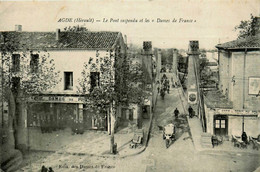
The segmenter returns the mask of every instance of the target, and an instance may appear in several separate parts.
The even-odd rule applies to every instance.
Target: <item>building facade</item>
[[[257,137],[260,133],[260,99],[259,95],[260,91],[260,41],[259,24],[253,35],[243,39],[240,39],[217,45],[218,52],[219,78],[219,85],[218,83],[220,97],[230,103],[230,106],[224,107],[217,104],[213,107],[208,106],[207,110],[209,111],[208,122],[208,133],[220,135],[236,135],[240,136],[244,131],[250,136]],[[260,18],[256,17],[258,24]]]
[[[96,64],[101,64],[97,62],[102,58],[104,59],[108,58],[115,61],[122,57],[126,57],[126,50],[127,48],[121,33],[119,32],[61,32],[58,28],[56,32],[24,32],[20,30],[18,31],[2,32],[0,33],[1,41],[8,38],[17,42],[19,46],[26,45],[28,52],[13,52],[13,57],[16,56],[12,61],[12,65],[22,65],[23,61],[27,56],[37,56],[38,61],[43,56],[47,56],[52,59],[55,66],[55,72],[58,72],[59,81],[50,89],[37,95],[31,95],[27,103],[28,106],[22,109],[22,130],[28,127],[32,129],[48,128],[52,127],[53,130],[67,128],[67,127],[72,128],[75,123],[82,123],[85,129],[96,129],[107,130],[108,123],[107,114],[96,114],[88,108],[86,106],[80,92],[81,87],[78,81],[81,79],[84,68],[84,64],[89,62],[91,59]],[[99,79],[101,74],[99,70],[92,71],[88,70],[89,79],[88,81],[90,89],[100,84],[100,80]],[[20,57],[26,53],[25,58]],[[19,62],[13,62],[15,60]]]

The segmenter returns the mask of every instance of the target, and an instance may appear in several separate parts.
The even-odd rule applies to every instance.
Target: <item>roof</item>
[[[219,44],[215,47],[221,49],[256,49],[260,48],[260,35],[255,35],[257,36],[250,36],[246,38],[242,39],[239,39],[232,41],[221,44]]]
[[[230,101],[217,90],[212,90],[207,92],[204,98],[205,98],[204,101],[207,106],[207,107],[212,108],[224,108],[229,109],[233,108],[233,102]]]
[[[8,40],[15,41],[20,49],[24,48],[35,49],[39,49],[43,48],[50,49],[112,49],[117,40],[121,32],[109,32],[105,31],[101,32],[60,32],[59,40],[56,42],[56,32],[22,32],[10,31],[8,32],[0,32],[0,40],[3,41],[3,36]]]

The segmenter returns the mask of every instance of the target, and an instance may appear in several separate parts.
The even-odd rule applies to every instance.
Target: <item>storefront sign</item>
[[[32,96],[29,101],[32,102],[42,102],[59,103],[82,103],[84,102],[84,98],[82,97],[64,96]]]
[[[217,109],[217,114],[230,115],[254,115],[259,117],[260,113],[259,111],[246,110],[242,110],[226,109]]]
[[[193,92],[189,91],[188,94],[188,103],[192,104],[196,104],[197,102],[197,92]]]

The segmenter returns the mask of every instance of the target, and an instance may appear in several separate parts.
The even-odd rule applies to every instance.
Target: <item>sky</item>
[[[40,1],[14,2],[0,2],[0,31],[13,31],[16,24],[22,25],[22,31],[54,31],[58,28],[62,29],[67,26],[79,25],[83,25],[91,31],[118,31],[127,36],[127,42],[141,46],[143,41],[152,41],[153,47],[164,48],[169,48],[188,49],[189,40],[198,40],[200,48],[213,49],[218,43],[222,43],[236,39],[238,33],[234,31],[234,27],[239,24],[241,20],[248,20],[251,14],[260,16],[260,0],[177,0],[152,0],[148,1],[144,0],[140,1],[129,0],[111,1],[113,0],[99,1],[90,0],[92,1],[50,1],[46,2]],[[115,22],[117,19],[135,19],[139,22],[125,24],[124,22]],[[74,22],[75,18],[88,19],[94,19],[95,23],[87,22]],[[157,18],[173,21],[175,19],[178,21],[167,23],[157,22]],[[62,18],[72,18],[72,22],[57,22]],[[179,22],[180,18],[187,20],[194,20],[190,23]],[[139,21],[146,18],[149,19],[150,23]],[[108,22],[103,22],[104,18],[108,20]],[[102,20],[97,23],[96,20]],[[111,18],[114,22],[110,22]]]

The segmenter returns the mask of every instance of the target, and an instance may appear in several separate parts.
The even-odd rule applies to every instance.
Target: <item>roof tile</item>
[[[218,44],[216,47],[216,48],[229,49],[233,49],[250,48],[260,48],[260,35],[255,35],[257,36],[252,36],[242,39],[240,39],[228,42],[222,44]]]
[[[115,43],[117,39],[119,32],[83,32],[60,32],[60,37],[59,41],[56,41],[56,33],[54,32],[19,32],[12,31],[8,32],[0,32],[0,36],[5,36],[6,40],[11,40],[16,42],[19,46],[19,48],[24,48],[24,47],[32,49],[50,48],[59,49],[69,48],[96,49],[110,49]]]

